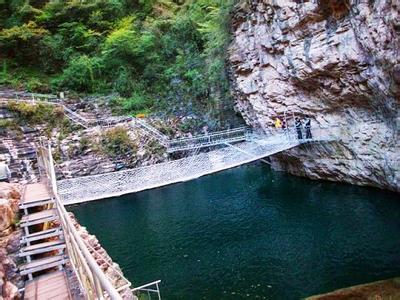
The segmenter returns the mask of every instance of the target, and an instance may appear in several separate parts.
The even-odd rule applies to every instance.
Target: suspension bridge
[[[328,142],[338,139],[340,135],[340,127],[334,126],[324,128],[313,126],[313,138],[300,140],[297,136],[296,128],[288,126],[284,129],[271,130],[268,134],[256,134],[246,127],[242,127],[177,139],[171,139],[143,119],[128,117],[116,117],[101,119],[87,119],[67,107],[60,98],[54,95],[26,94],[4,94],[0,93],[0,97],[16,98],[21,101],[39,101],[51,104],[61,105],[66,115],[72,122],[85,128],[96,126],[105,126],[121,122],[127,123],[133,129],[138,129],[144,134],[154,139],[165,148],[167,153],[192,151],[196,154],[182,158],[148,166],[101,174],[62,180],[57,182],[60,200],[66,205],[107,198],[154,188],[198,178],[202,176],[243,165],[278,153],[306,143]],[[200,153],[201,149],[211,147],[217,149]]]
[[[133,129],[138,129],[163,145],[168,153],[181,152],[195,152],[189,156],[153,165],[114,172],[57,181],[50,146],[39,145],[37,151],[41,179],[40,183],[27,185],[22,198],[20,207],[23,212],[21,223],[24,233],[21,242],[20,257],[27,261],[19,267],[21,275],[29,277],[25,287],[25,299],[54,298],[72,299],[78,297],[89,299],[135,299],[137,293],[153,294],[160,300],[159,280],[136,288],[131,288],[131,284],[111,263],[109,266],[117,276],[112,278],[106,274],[96,261],[101,255],[82,239],[65,207],[67,205],[117,196],[190,180],[252,162],[304,144],[336,141],[340,136],[340,126],[323,127],[312,128],[313,137],[308,139],[298,139],[296,128],[275,129],[267,134],[255,133],[246,127],[242,127],[177,139],[169,138],[144,120],[126,117],[98,120],[88,120],[58,101],[57,97],[46,97],[39,101],[62,106],[67,117],[76,124],[84,128],[95,126],[106,126],[120,122],[128,123]],[[199,151],[204,148],[210,148],[209,151]],[[32,101],[25,99],[18,99],[22,101]],[[71,286],[71,282],[75,282],[75,286]]]
[[[163,186],[175,183],[191,180],[206,175],[243,165],[306,143],[328,142],[338,139],[340,127],[330,127],[328,128],[313,128],[313,139],[297,139],[296,129],[278,130],[268,135],[251,133],[246,129],[234,129],[212,134],[210,138],[206,135],[169,142],[168,146],[173,145],[170,151],[181,151],[191,149],[199,149],[205,147],[214,146],[218,149],[200,153],[179,159],[143,167],[101,174],[62,180],[57,182],[62,203],[66,205],[113,197]]]

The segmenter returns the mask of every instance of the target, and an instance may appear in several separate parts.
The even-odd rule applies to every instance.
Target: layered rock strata
[[[21,296],[18,290],[23,287],[24,283],[18,273],[17,260],[17,253],[19,249],[19,241],[22,233],[16,228],[17,216],[19,210],[18,206],[20,195],[18,186],[14,184],[0,183],[0,299],[20,299]]]
[[[293,116],[304,117],[309,114],[313,125],[340,126],[338,141],[299,147],[272,157],[272,165],[278,169],[315,179],[325,179],[380,187],[400,192],[399,154],[400,150],[398,139],[399,121],[398,106],[400,102],[400,5],[398,1],[337,0],[317,1],[286,1],[276,0],[256,1],[243,1],[237,6],[233,16],[233,39],[229,54],[234,91],[237,97],[236,107],[248,123],[268,131],[276,117],[288,116],[288,124],[293,125]]]

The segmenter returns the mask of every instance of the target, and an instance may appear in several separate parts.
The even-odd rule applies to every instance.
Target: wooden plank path
[[[27,208],[39,206],[49,204],[54,202],[48,188],[47,188],[45,184],[41,183],[36,183],[34,184],[29,184],[25,186],[21,200],[20,204],[20,208],[24,209]]]
[[[56,250],[64,249],[65,248],[65,244],[63,240],[61,239],[57,239],[57,240],[46,242],[36,244],[24,247],[20,250],[19,256],[21,257],[40,254],[43,253],[50,252]]]
[[[54,256],[46,257],[41,259],[37,259],[29,263],[24,264],[19,267],[21,276],[22,275],[28,275],[37,272],[52,268],[58,267],[65,264],[67,261],[67,257],[63,255],[56,255],[58,256]]]
[[[26,259],[26,263],[19,266],[20,274],[29,278],[25,286],[24,299],[72,299],[68,284],[68,279],[63,268],[68,261],[68,257],[65,253],[66,244],[63,238],[62,230],[60,227],[52,228],[47,228],[46,224],[53,221],[59,220],[57,209],[52,207],[54,206],[54,198],[48,187],[43,183],[27,184],[24,189],[20,204],[20,208],[24,213],[21,219],[21,226],[25,233],[21,240],[21,248],[18,256]]]
[[[29,214],[25,214],[21,219],[21,227],[27,227],[53,221],[57,219],[58,219],[56,209],[47,209],[49,210],[45,210],[38,212]]]
[[[57,271],[50,274],[47,274],[39,277],[33,281],[31,281],[26,284],[25,291],[24,299],[34,300],[35,299],[72,299],[68,284],[68,280],[65,271]]]

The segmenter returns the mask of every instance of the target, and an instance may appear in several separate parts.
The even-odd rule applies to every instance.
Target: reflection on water
[[[163,299],[256,299],[295,299],[347,286],[396,276],[400,275],[400,200],[397,194],[375,189],[333,183],[312,181],[272,171],[265,165],[253,164],[184,183],[116,198],[70,207],[81,223],[97,236],[114,260],[119,263],[127,277],[137,286],[160,278]]]

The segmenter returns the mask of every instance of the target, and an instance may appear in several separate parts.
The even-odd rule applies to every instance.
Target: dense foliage
[[[0,0],[0,48],[2,68],[0,72],[0,84],[10,84],[38,91],[51,91],[67,90],[88,93],[105,93],[116,92],[121,96],[113,102],[118,107],[127,112],[145,112],[154,108],[176,110],[189,107],[202,108],[211,111],[229,97],[228,82],[225,69],[226,50],[229,40],[229,13],[236,0],[77,0],[63,1],[27,0]]]

